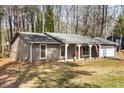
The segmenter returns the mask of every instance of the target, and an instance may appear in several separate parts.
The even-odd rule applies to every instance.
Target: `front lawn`
[[[107,59],[102,60],[90,61],[85,62],[85,64],[79,64],[68,62],[70,63],[57,62],[49,63],[31,64],[21,64],[16,62],[10,62],[7,60],[8,62],[4,61],[7,59],[3,59],[5,60],[0,60],[0,87],[38,87],[36,88],[43,87],[52,87],[56,88],[61,87],[65,87],[88,88],[92,88],[111,87],[124,87],[124,64],[118,63],[117,60]]]

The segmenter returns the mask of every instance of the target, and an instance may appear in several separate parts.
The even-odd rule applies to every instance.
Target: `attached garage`
[[[100,57],[110,57],[115,56],[115,46],[113,45],[102,45],[100,51]]]

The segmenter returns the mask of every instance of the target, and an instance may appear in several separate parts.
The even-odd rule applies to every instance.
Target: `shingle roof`
[[[20,37],[21,38],[27,42],[28,43],[32,43],[30,42],[37,43],[61,43],[52,38],[42,33],[38,33],[24,32],[17,32],[17,33]]]
[[[91,41],[89,41],[90,39],[89,38],[91,37],[85,37],[87,36],[83,37],[79,35],[74,34],[70,34],[56,33],[44,33],[46,34],[64,43],[75,43],[73,44],[78,43],[86,43],[86,44]],[[85,40],[84,41],[84,39],[85,39]]]
[[[86,36],[82,36],[74,34],[70,34],[58,33],[45,33],[45,34],[50,36],[56,39],[57,40],[61,41],[63,43],[77,44],[91,44],[95,43],[100,44],[111,44],[115,45],[117,44],[111,41],[107,40],[106,40],[102,38],[98,37],[94,37],[94,38]]]
[[[105,38],[95,37],[96,40],[101,44],[111,44],[116,45],[118,44],[109,40],[103,39]]]
[[[93,37],[83,36],[75,34],[71,34],[57,33],[48,33],[48,32],[44,34],[43,33],[39,33],[23,32],[16,32],[15,39],[19,34],[20,38],[21,38],[28,43],[33,43],[31,42],[36,43],[52,43],[50,44],[55,43],[59,44],[62,43],[77,44],[95,44],[93,43],[102,44],[106,44],[117,45],[116,43],[108,40],[102,39],[104,38],[97,37]]]

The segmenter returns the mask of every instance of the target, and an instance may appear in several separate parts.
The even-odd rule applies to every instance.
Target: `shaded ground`
[[[68,87],[87,88],[98,87],[96,88],[103,87],[124,87],[124,64],[121,64],[114,60],[110,59],[99,60],[93,61],[86,61],[85,64],[79,63],[64,63],[58,62],[48,63],[30,64],[20,63],[14,62],[10,62],[10,59],[6,58],[8,59],[0,59],[0,87],[23,87],[38,87],[36,88],[45,87]]]

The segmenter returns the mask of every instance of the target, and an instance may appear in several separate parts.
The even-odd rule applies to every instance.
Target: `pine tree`
[[[120,16],[118,19],[117,23],[114,30],[114,35],[116,36],[120,36],[122,34],[124,37],[124,16]]]
[[[48,32],[54,32],[54,22],[53,18],[54,14],[53,16],[53,10],[52,6],[46,6],[45,20],[45,31]]]
[[[40,10],[37,6],[37,22],[36,31],[38,32],[42,32],[42,15]]]

